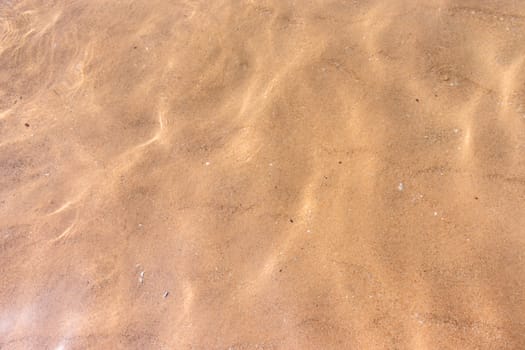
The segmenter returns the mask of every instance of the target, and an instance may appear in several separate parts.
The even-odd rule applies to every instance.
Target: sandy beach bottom
[[[521,1],[410,1],[276,0],[258,1],[0,0],[0,349],[215,349],[219,350],[304,349],[525,349],[525,3]]]

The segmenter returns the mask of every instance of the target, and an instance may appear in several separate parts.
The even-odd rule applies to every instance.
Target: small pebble
[[[165,291],[163,295],[163,298],[167,298],[169,294],[169,291]]]
[[[139,281],[142,285],[144,282],[144,272],[143,270],[140,274],[139,279]]]
[[[397,187],[399,191],[403,191],[404,187],[403,183],[401,181]]]

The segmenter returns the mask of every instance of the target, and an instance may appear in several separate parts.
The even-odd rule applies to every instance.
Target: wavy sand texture
[[[523,1],[407,1],[279,0],[257,1],[3,0],[0,5],[0,349],[525,349],[525,8]]]

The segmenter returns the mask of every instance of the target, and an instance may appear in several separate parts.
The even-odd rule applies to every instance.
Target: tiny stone
[[[438,212],[434,212],[433,215],[436,216],[438,215]]]
[[[403,191],[404,187],[403,183],[401,183],[403,182],[399,183],[398,187],[397,187],[399,191]]]
[[[163,295],[163,298],[167,298],[169,294],[169,291],[165,291]]]

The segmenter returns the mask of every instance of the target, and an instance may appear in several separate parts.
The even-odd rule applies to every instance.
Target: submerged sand
[[[521,1],[306,1],[159,1],[57,1],[0,1],[0,349],[525,349],[525,3]]]

